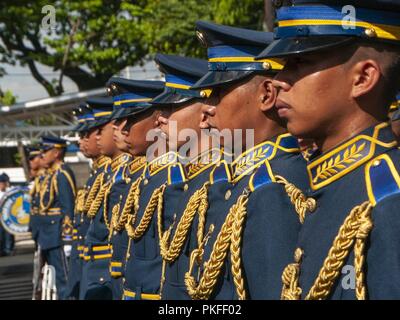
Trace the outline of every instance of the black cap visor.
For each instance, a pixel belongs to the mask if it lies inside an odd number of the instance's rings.
[[[279,39],[273,42],[256,57],[256,60],[259,60],[267,58],[272,58],[287,57],[293,55],[310,53],[329,49],[349,44],[355,42],[357,38],[355,37],[331,36],[315,36],[311,37],[302,37]]]

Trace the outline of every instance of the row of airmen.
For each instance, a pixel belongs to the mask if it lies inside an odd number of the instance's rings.
[[[110,96],[90,99],[76,110],[80,149],[85,156],[93,160],[92,173],[84,188],[75,194],[73,175],[62,161],[65,140],[48,137],[43,138],[41,161],[47,172],[35,180],[32,223],[33,234],[49,264],[54,264],[57,274],[57,289],[60,298],[91,299],[327,299],[400,298],[399,247],[400,221],[397,217],[400,199],[399,152],[397,139],[399,112],[394,110],[391,124],[388,119],[389,106],[399,87],[389,88],[393,82],[399,83],[398,74],[391,75],[389,83],[373,71],[391,54],[372,51],[364,46],[376,46],[399,53],[400,31],[394,39],[389,31],[373,30],[369,26],[391,24],[400,14],[400,5],[387,1],[368,1],[358,5],[360,23],[356,31],[332,25],[332,19],[342,17],[341,7],[332,5],[332,1],[295,0],[278,8],[278,27],[275,34],[225,26],[203,21],[196,22],[198,39],[207,47],[208,61],[157,53],[155,60],[166,81],[132,80],[114,77],[105,85]],[[200,135],[201,129],[242,130],[238,138],[243,148],[237,157],[228,146],[228,139],[220,138],[221,147],[213,147],[212,135]],[[168,148],[150,153],[154,141],[145,134],[153,129]],[[72,240],[72,250],[68,269],[63,264],[62,240]],[[197,137],[196,148],[187,148],[188,139],[177,139],[188,130]],[[244,131],[254,128],[254,146],[247,147]],[[343,67],[353,58],[359,59],[358,68]],[[356,50],[371,58],[364,67]],[[338,81],[338,75],[347,80],[351,74],[353,81]],[[303,151],[296,136],[307,146]]]

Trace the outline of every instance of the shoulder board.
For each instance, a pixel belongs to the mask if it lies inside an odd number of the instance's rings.
[[[251,191],[252,192],[264,185],[269,184],[275,182],[275,178],[272,171],[270,164],[268,160],[266,160],[252,175],[249,180],[249,187]]]
[[[391,195],[400,192],[400,179],[398,171],[395,167],[393,162],[389,155],[384,154],[375,158],[368,162],[365,168],[365,173],[366,185],[369,199],[371,204],[375,206],[378,202]]]
[[[184,169],[182,164],[181,163],[177,163],[168,167],[168,185],[182,183],[180,182],[185,182],[186,180]]]
[[[213,166],[220,161],[221,157],[222,150],[217,148],[213,148],[215,149],[208,150],[202,153],[193,159],[185,165],[185,171],[188,179],[190,180],[197,176],[206,170]]]
[[[171,151],[155,159],[147,164],[144,174],[145,177],[149,177],[154,175],[162,170],[166,168],[170,165],[176,162],[178,157],[176,153]]]
[[[222,160],[214,167],[210,174],[210,180],[211,184],[222,181],[231,182],[232,179],[229,165],[228,164],[225,160]]]
[[[137,156],[139,157],[135,157],[133,161],[128,165],[129,169],[129,174],[133,174],[141,169],[143,169],[146,163],[146,157],[142,156]]]

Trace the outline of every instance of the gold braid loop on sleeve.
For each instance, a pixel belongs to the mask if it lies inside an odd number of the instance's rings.
[[[142,178],[140,177],[134,181],[132,184],[128,192],[128,195],[125,201],[125,203],[121,213],[120,212],[120,206],[113,214],[112,221],[113,229],[119,232],[124,229],[126,224],[127,224],[129,215],[135,214],[138,209],[138,202],[140,194],[140,188],[139,188]]]
[[[242,211],[246,211],[246,206],[248,199],[247,194],[245,194],[240,196],[235,204],[231,207],[229,212],[213,246],[213,247],[209,260],[204,263],[204,271],[198,283],[191,274],[193,269],[193,263],[203,252],[203,247],[193,251],[190,258],[190,263],[189,270],[185,275],[185,282],[189,295],[194,299],[208,299],[212,293],[216,284],[229,249],[231,244],[232,233],[235,220],[236,218],[246,214]]]
[[[165,188],[165,184],[154,190],[152,195],[149,201],[142,217],[137,227],[134,227],[135,220],[135,216],[131,215],[128,219],[126,227],[127,233],[131,239],[135,240],[143,236],[143,235],[149,226],[155,211],[158,207],[158,210],[162,210],[162,205],[163,195]]]
[[[327,298],[331,291],[333,284],[339,275],[346,258],[347,258],[354,243],[355,266],[356,280],[356,299],[366,299],[366,290],[364,282],[363,266],[365,261],[364,252],[365,246],[365,242],[373,226],[371,216],[373,206],[368,200],[364,203],[353,208],[340,228],[326,259],[317,277],[306,298],[309,300],[323,299]]]
[[[207,202],[207,194],[209,183],[206,183],[191,196],[181,218],[178,223],[173,237],[170,242],[170,237],[172,229],[172,225],[164,234],[161,230],[160,241],[160,252],[162,257],[166,262],[170,263],[176,260],[179,255],[181,251],[188,234],[196,213],[201,211],[201,214],[204,215],[204,207],[205,209],[204,198]],[[201,235],[203,232],[201,230]],[[160,218],[159,221],[160,224]]]
[[[287,194],[289,197],[292,204],[293,204],[298,215],[301,223],[304,223],[305,216],[307,212],[313,212],[316,208],[316,201],[312,198],[307,198],[302,191],[293,184],[289,182],[281,176],[277,175],[275,177],[276,182],[283,185]]]
[[[83,208],[83,212],[86,213],[89,211],[91,206],[96,198],[101,187],[103,183],[104,176],[104,172],[102,172],[96,177],[95,181],[90,189],[89,193],[86,200]]]

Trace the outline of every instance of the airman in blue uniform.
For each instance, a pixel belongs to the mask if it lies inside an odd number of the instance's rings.
[[[135,156],[122,173],[123,178],[114,184],[111,191],[108,209],[108,218],[110,222],[110,230],[109,243],[112,248],[112,255],[109,268],[111,277],[113,295],[113,299],[118,300],[122,300],[123,290],[123,286],[122,281],[124,273],[124,265],[129,241],[125,226],[128,214],[135,202],[129,200],[134,194],[137,187],[136,181],[142,173],[146,162],[145,156]],[[117,147],[122,151],[129,152],[129,147],[125,141],[125,136],[122,129],[126,126],[128,116],[135,113],[142,107],[148,106],[148,101],[160,93],[164,86],[162,82],[149,80],[131,80],[113,77],[108,81],[107,86],[109,92],[113,97],[114,105],[112,117],[114,124],[114,134]]]
[[[267,59],[256,63],[253,58],[272,41],[272,34],[268,33],[219,25],[199,20],[196,25],[199,39],[208,47],[209,72],[191,88],[208,90],[207,104],[203,110],[202,127],[228,131],[234,138],[234,145],[229,145],[230,140],[225,138],[221,142],[226,150],[240,150],[233,162],[226,158],[214,168],[210,175],[208,207],[203,224],[199,224],[197,232],[203,232],[202,240],[191,253],[190,264],[184,279],[191,299],[279,299],[281,289],[280,274],[291,258],[305,211],[315,203],[306,199],[299,188],[305,188],[307,184],[306,163],[300,152],[297,139],[286,132],[285,122],[280,121],[275,106],[276,92],[272,84],[273,77],[283,64],[277,59]],[[248,144],[247,129],[253,129],[253,143]],[[199,279],[193,268],[200,266]],[[239,135],[233,133],[238,129],[242,130]]]
[[[33,185],[31,191],[30,189],[31,205],[30,218],[29,225],[29,229],[32,235],[32,239],[37,243],[38,227],[38,219],[40,204],[40,194],[41,184],[44,178],[45,170],[42,166],[41,156],[41,151],[39,146],[31,146],[27,148],[27,155],[29,163],[30,174],[33,181]]]
[[[149,102],[148,98],[140,104],[132,103],[129,107],[129,96],[123,95],[114,97],[114,101],[121,100],[121,103],[126,105],[127,111],[125,125],[122,131],[126,136],[125,140],[128,144],[131,155],[135,157],[146,156],[146,164],[139,177],[132,183],[127,198],[124,202],[127,208],[121,212],[127,212],[125,227],[129,238],[124,265],[123,278],[123,299],[127,300],[134,299],[159,299],[159,292],[161,269],[161,260],[158,249],[157,223],[156,213],[160,203],[167,180],[169,166],[177,161],[177,152],[166,152],[162,150],[153,154],[147,152],[153,141],[146,136],[154,130],[157,119],[157,113],[155,109]],[[153,84],[145,84],[150,88],[158,88],[160,94],[164,86],[164,82],[154,81]],[[136,99],[135,95],[131,99]]]
[[[67,145],[67,141],[56,137],[42,136],[41,147],[43,155],[43,162],[47,169],[47,173],[44,178],[40,191],[39,198],[39,203],[40,207],[39,212],[40,216],[37,240],[44,259],[48,264],[54,266],[56,274],[56,282],[57,294],[59,299],[64,299],[65,295],[67,276],[67,269],[66,260],[63,248],[64,245],[70,245],[72,240],[74,207],[75,199],[75,179],[72,170],[63,161]]]
[[[93,111],[85,102],[75,112],[78,122],[73,131],[78,132],[79,136],[79,146],[80,150],[85,156],[93,161],[90,175],[83,188],[77,192],[75,207],[73,237],[73,241],[70,258],[69,270],[67,288],[67,297],[71,299],[79,299],[79,290],[82,271],[84,241],[90,221],[85,214],[89,209],[90,205],[100,188],[100,176],[109,161],[109,158],[101,155],[96,143],[95,136],[96,128],[89,129],[91,122],[94,121]]]
[[[279,8],[277,13],[278,27],[275,31],[276,39],[257,59],[280,57],[286,60],[285,68],[275,77],[274,84],[279,90],[277,106],[291,133],[301,138],[305,137],[314,139],[318,147],[308,163],[309,189],[307,193],[317,201],[317,208],[313,213],[307,214],[299,235],[293,261],[285,268],[282,278],[283,282],[282,299],[396,299],[400,297],[399,250],[400,221],[397,216],[400,203],[399,152],[398,144],[387,120],[389,106],[395,98],[400,80],[400,3],[396,1],[326,1],[296,0]]]
[[[169,168],[168,182],[164,192],[162,214],[160,225],[159,243],[162,260],[160,291],[162,299],[175,300],[189,299],[184,281],[184,276],[189,264],[189,255],[192,247],[194,249],[197,243],[196,233],[192,233],[198,223],[198,215],[205,212],[207,196],[207,188],[210,171],[220,160],[222,151],[218,148],[213,148],[210,136],[202,135],[199,124],[204,100],[207,96],[201,95],[201,90],[190,90],[190,87],[208,72],[208,61],[178,56],[157,54],[155,58],[156,63],[165,76],[166,86],[162,94],[153,99],[151,103],[161,111],[157,121],[159,129],[165,137],[168,150],[178,152],[180,160]],[[183,140],[181,136],[184,132],[188,133]],[[176,123],[176,130],[172,128]]]
[[[80,299],[112,299],[112,294],[110,278],[108,269],[111,256],[111,248],[108,243],[108,239],[110,230],[110,222],[107,213],[108,211],[110,198],[116,196],[112,191],[113,185],[123,178],[122,173],[131,157],[117,148],[113,138],[113,126],[111,117],[113,105],[111,98],[94,98],[87,101],[88,105],[92,108],[95,121],[89,125],[90,130],[96,128],[96,137],[97,145],[101,154],[112,159],[106,169],[99,175],[100,189],[91,203],[86,215],[90,219],[90,223],[84,243],[84,261],[80,291]]]

